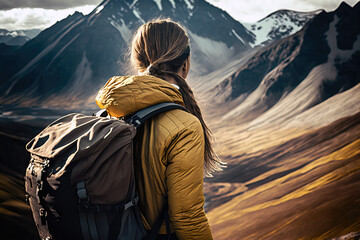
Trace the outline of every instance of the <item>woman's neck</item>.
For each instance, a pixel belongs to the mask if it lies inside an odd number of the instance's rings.
[[[175,79],[174,77],[166,75],[162,76],[161,77],[161,78],[172,84],[178,85],[176,84],[178,84]]]

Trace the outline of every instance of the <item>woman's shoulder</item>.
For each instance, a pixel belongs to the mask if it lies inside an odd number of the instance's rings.
[[[160,126],[173,134],[176,134],[180,132],[189,131],[202,132],[202,126],[198,118],[192,114],[183,110],[177,109],[173,110],[171,110],[159,115],[157,122]]]

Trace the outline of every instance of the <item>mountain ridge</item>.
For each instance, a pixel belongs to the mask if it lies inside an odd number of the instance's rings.
[[[215,239],[322,239],[352,236],[360,227],[360,166],[360,93],[360,27],[353,23],[360,22],[360,2],[352,8],[343,3],[334,13],[323,12],[307,22],[303,30],[264,46],[245,46],[232,30],[231,26],[223,29],[232,40],[221,42],[206,37],[207,31],[196,33],[196,28],[190,30],[191,43],[195,42],[192,49],[197,51],[199,58],[192,62],[192,68],[198,68],[199,78],[187,78],[194,88],[206,121],[216,140],[213,144],[216,154],[228,164],[224,171],[204,180],[205,208]],[[168,8],[170,12],[181,5],[186,20],[197,14],[195,1],[155,1],[145,6],[141,1],[113,1],[105,0],[86,16],[78,12],[43,31],[34,39],[27,42],[18,52],[18,48],[0,44],[0,73],[3,77],[0,83],[0,138],[2,150],[0,160],[1,195],[0,223],[17,238],[36,238],[36,231],[28,205],[24,201],[23,174],[30,158],[23,145],[54,119],[73,111],[72,107],[77,106],[76,112],[91,114],[97,107],[86,109],[94,100],[90,93],[104,84],[107,74],[122,73],[122,69],[113,62],[122,61],[119,57],[120,53],[127,50],[132,31],[148,19],[139,9],[145,8],[158,12]],[[212,22],[224,18],[219,11],[217,15],[205,12],[202,16]],[[221,63],[208,69],[204,65],[213,58]],[[233,54],[230,63],[220,62]]]
[[[106,0],[96,7],[92,12],[85,16],[77,12],[40,33],[37,37],[26,43],[13,55],[1,60],[4,64],[0,69],[0,74],[4,77],[0,85],[1,99],[8,104],[19,104],[23,106],[28,106],[39,104],[56,107],[77,107],[87,104],[96,107],[92,99],[98,89],[110,77],[125,72],[125,68],[118,64],[120,58],[127,50],[132,33],[139,26],[150,18],[143,9],[152,9],[152,14],[166,17],[170,16],[175,20],[186,19],[182,22],[188,30],[192,44],[193,67],[194,71],[199,73],[208,71],[220,65],[224,65],[240,52],[250,48],[250,44],[254,36],[243,26],[221,10],[202,0],[192,1],[175,1],[176,11],[172,8],[161,10],[155,1],[128,1]],[[227,36],[214,35],[213,31],[223,32]],[[172,7],[171,1],[162,1],[163,5],[167,2]],[[73,99],[71,103],[67,103],[69,99]],[[207,27],[197,27],[199,24]],[[213,61],[215,57],[219,61]],[[207,20],[210,24],[206,25]]]
[[[273,117],[280,119],[279,115],[289,115],[291,110],[287,108],[293,103],[294,109],[305,111],[330,98],[353,87],[359,83],[359,73],[355,66],[359,61],[358,57],[360,49],[359,42],[356,37],[360,32],[358,28],[348,28],[349,22],[357,21],[360,5],[358,4],[351,8],[344,9],[342,4],[336,11],[330,13],[322,12],[309,22],[300,32],[266,46],[258,52],[245,64],[231,76],[227,78],[208,93],[217,101],[217,105],[225,103],[234,109],[226,108],[222,120],[233,118],[238,122],[251,121],[259,117],[253,124],[254,126],[261,122],[266,122],[272,111]],[[347,39],[347,50],[338,49],[338,44],[342,45],[343,33],[342,28],[347,28],[346,33]],[[300,102],[302,96],[308,96],[308,98]],[[341,13],[347,9],[346,15]],[[297,91],[298,96],[294,97]],[[297,101],[299,105],[294,105]],[[276,107],[280,111],[275,111]],[[281,109],[280,104],[284,105]]]
[[[35,37],[39,34],[41,30],[39,29],[23,30],[19,30],[9,31],[5,29],[0,29],[0,43],[4,43],[10,46],[21,46],[25,44],[26,42]]]
[[[321,13],[324,10],[319,10],[308,12],[301,12],[292,10],[282,9],[272,13],[268,15],[262,19],[254,23],[244,23],[245,26],[256,35],[256,40],[253,46],[260,45],[266,45],[270,43],[285,37],[296,33],[297,31],[301,30],[303,26],[317,15]]]

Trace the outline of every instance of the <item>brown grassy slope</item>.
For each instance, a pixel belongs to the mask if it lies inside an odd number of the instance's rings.
[[[297,170],[319,158],[327,155],[351,143],[355,140],[360,138],[360,112],[354,116],[342,119],[330,125],[302,135],[277,146],[273,147],[253,153],[234,156],[230,159],[228,168],[222,173],[215,176],[215,178],[206,180],[205,191],[207,197],[209,209],[226,201],[246,190],[251,189],[283,176]],[[230,184],[234,189],[234,185],[238,186],[242,184],[242,191],[233,192],[228,190],[225,196],[224,189],[230,189],[224,186]],[[216,191],[215,186],[221,187],[223,191]],[[241,145],[245,141],[250,141],[251,137],[237,144]],[[253,138],[252,141],[259,141],[259,138]],[[239,191],[239,186],[235,188]]]
[[[29,205],[25,201],[25,195],[23,185],[22,177],[18,175],[16,176],[3,173],[0,173],[0,225],[2,230],[0,236],[6,236],[10,237],[7,239],[38,239],[36,228],[32,217]]]
[[[38,239],[37,231],[32,217],[29,205],[25,201],[24,182],[23,177],[27,165],[29,161],[29,155],[25,149],[25,145],[38,131],[39,133],[41,127],[31,126],[5,121],[1,121],[0,124],[0,203],[0,225],[2,230],[0,233],[0,240],[6,235],[10,239]]]
[[[338,236],[360,229],[360,113],[338,121],[328,126],[309,133],[280,145],[248,156],[240,156],[237,165],[232,165],[222,174],[217,176],[211,181],[215,184],[222,182],[242,183],[248,189],[234,195],[228,194],[227,204],[218,205],[226,201],[219,196],[212,199],[217,200],[217,207],[210,211],[208,215],[214,235],[216,239],[321,239]]]

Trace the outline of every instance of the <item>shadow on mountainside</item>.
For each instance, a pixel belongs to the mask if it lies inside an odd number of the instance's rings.
[[[0,165],[1,169],[0,174],[0,224],[4,230],[1,233],[2,236],[6,236],[10,239],[38,239],[39,237],[32,216],[29,205],[25,201],[24,181],[23,178],[29,159],[29,155],[25,149],[25,144],[36,134],[42,129],[42,126],[29,125],[2,120],[0,123]]]

